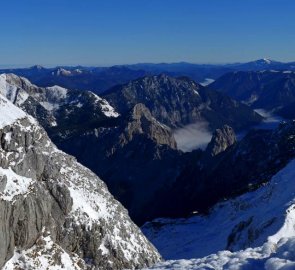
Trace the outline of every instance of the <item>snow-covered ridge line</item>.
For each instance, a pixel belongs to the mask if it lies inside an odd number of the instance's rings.
[[[28,80],[26,78],[20,77],[14,74],[0,74],[0,93],[4,96],[14,104],[22,108],[23,108],[25,103],[29,97],[34,100],[35,104],[39,104],[46,110],[53,115],[62,105],[70,105],[76,103],[77,108],[83,107],[83,96],[85,99],[85,95],[89,97],[95,97],[91,102],[95,102],[96,107],[100,109],[103,114],[107,117],[118,117],[119,115],[115,110],[108,102],[108,101],[96,95],[90,91],[79,91],[71,90],[61,87],[57,85],[49,87],[39,87],[33,84]]]

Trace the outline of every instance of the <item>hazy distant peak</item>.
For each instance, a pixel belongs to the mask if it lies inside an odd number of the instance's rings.
[[[40,65],[35,65],[33,66],[28,69],[41,70],[42,70],[46,68]]]

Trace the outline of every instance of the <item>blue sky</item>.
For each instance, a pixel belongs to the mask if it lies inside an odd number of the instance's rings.
[[[171,62],[186,61],[196,63],[224,63],[251,60],[266,57],[283,61],[295,61],[294,51],[295,45],[295,0],[289,0],[9,0],[1,2],[0,26],[1,30],[0,49],[0,65],[59,65],[63,64],[74,65],[106,65],[145,62]]]

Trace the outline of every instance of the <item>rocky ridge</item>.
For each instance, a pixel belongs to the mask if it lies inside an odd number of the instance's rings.
[[[70,267],[70,269],[116,269],[141,267],[152,264],[160,260],[160,256],[155,249],[146,239],[130,219],[126,210],[113,197],[109,192],[105,184],[93,173],[81,165],[72,157],[60,151],[53,145],[43,128],[39,126],[35,120],[13,105],[6,99],[0,95],[0,136],[1,140],[0,155],[0,233],[1,244],[0,251],[0,266],[9,269],[15,268],[40,269],[45,266],[51,269],[60,269],[60,267]],[[4,116],[10,114],[10,119]]]
[[[171,128],[175,128],[202,121],[208,122],[210,129],[213,130],[227,124],[238,130],[251,126],[260,122],[263,119],[249,107],[226,96],[213,90],[208,89],[185,77],[179,78],[175,78],[163,74],[156,76],[151,76],[132,81],[124,85],[119,85],[106,91],[103,95],[118,112],[123,114],[130,110],[136,104],[141,103],[146,106],[157,120]]]

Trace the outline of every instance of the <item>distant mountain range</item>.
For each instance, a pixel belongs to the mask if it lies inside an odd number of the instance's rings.
[[[269,71],[247,71],[231,72],[222,76],[210,85],[210,87],[232,97],[233,98],[249,105],[254,108],[261,108],[270,111],[276,112],[288,118],[292,118],[291,109],[292,105],[295,101],[295,72],[290,70],[282,71],[276,71],[273,70]]]
[[[33,83],[45,87],[57,85],[70,89],[79,90],[90,90],[99,94],[112,87],[118,84],[123,84],[138,78],[149,75],[158,75],[162,73],[175,77],[186,76],[200,83],[205,82],[209,79],[214,80],[228,72],[237,71],[250,71],[273,70],[288,70],[295,71],[295,62],[284,63],[267,59],[261,59],[251,62],[219,65],[207,64],[195,64],[183,62],[177,63],[166,63],[156,64],[148,63],[128,65],[121,65],[110,67],[85,67],[81,66],[69,67],[68,66],[52,68],[46,68],[38,65],[28,68],[1,69],[0,73],[11,73],[28,78]]]

